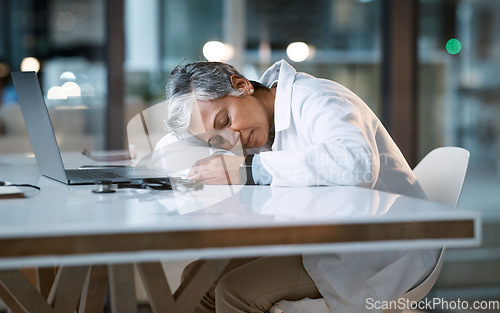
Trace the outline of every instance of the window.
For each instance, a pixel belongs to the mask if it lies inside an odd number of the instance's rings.
[[[2,46],[0,50],[0,59],[13,71],[36,69],[29,64],[37,66],[38,75],[61,150],[105,149],[105,124],[107,100],[106,33],[105,0],[76,1],[56,0],[46,1],[22,0],[20,1],[1,1],[1,10],[5,17],[0,20],[0,27]],[[8,78],[3,89],[3,99],[0,105],[0,152],[27,152],[31,149],[13,87]]]
[[[147,107],[163,100],[163,88],[170,72],[178,63],[208,59],[229,61],[249,79],[258,79],[265,69],[278,60],[285,59],[300,71],[305,71],[316,76],[335,80],[345,85],[360,95],[376,112],[380,108],[380,1],[315,0],[311,1],[221,0],[212,1],[188,0],[144,1],[139,5],[133,0],[127,2],[127,43],[136,42],[127,46],[127,96],[143,100]],[[300,46],[296,46],[300,58],[291,57],[287,49],[291,43],[304,43],[301,50],[307,49],[302,61]],[[159,62],[147,62],[157,57],[156,51],[159,55]],[[155,34],[145,43],[143,38]],[[129,27],[135,21],[135,27]]]
[[[500,113],[500,59],[498,59],[500,34],[496,30],[500,29],[500,3],[493,1],[454,1],[435,0],[421,2],[421,15],[419,41],[420,84],[419,89],[419,144],[421,157],[432,148],[445,145],[462,146],[471,152],[468,174],[459,206],[481,211],[488,215],[498,216],[498,205],[500,201],[497,190],[500,186]],[[460,42],[460,46],[451,46],[453,38]]]

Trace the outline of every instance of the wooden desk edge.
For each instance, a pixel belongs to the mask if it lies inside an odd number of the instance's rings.
[[[61,256],[84,254],[150,251],[164,251],[218,248],[246,247],[281,245],[328,244],[393,241],[475,239],[475,220],[433,221],[362,223],[332,225],[316,225],[265,227],[257,227],[218,229],[142,232],[142,233],[82,235],[6,238],[0,239],[0,258],[27,257],[50,255]]]

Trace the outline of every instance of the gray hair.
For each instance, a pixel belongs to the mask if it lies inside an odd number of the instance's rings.
[[[192,113],[197,100],[213,101],[229,95],[232,96],[243,96],[245,91],[233,89],[230,78],[233,74],[244,78],[232,65],[226,63],[216,62],[208,62],[200,61],[184,65],[180,64],[173,69],[166,86],[167,117],[165,121],[166,129],[176,137],[181,138],[188,133]]]

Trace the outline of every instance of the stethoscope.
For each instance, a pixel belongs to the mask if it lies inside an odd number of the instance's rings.
[[[157,190],[179,190],[183,191],[194,190],[199,190],[203,188],[203,186],[200,182],[196,182],[188,179],[178,178],[144,178],[144,179],[129,181],[131,182],[120,182],[116,183],[117,189],[121,189],[130,188],[134,189]],[[96,182],[96,189],[92,190],[93,193],[114,193],[116,190],[112,188],[113,182],[106,180],[100,180]]]

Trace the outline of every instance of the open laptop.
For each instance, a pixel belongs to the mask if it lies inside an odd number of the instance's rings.
[[[163,172],[145,168],[139,169],[132,167],[93,168],[79,169],[65,169],[48,111],[36,72],[12,72],[12,77],[30,139],[37,164],[41,174],[48,177],[66,184],[76,185],[81,184],[92,184],[100,180],[107,180],[113,182],[127,182],[140,179],[149,178],[166,178],[167,174]]]

